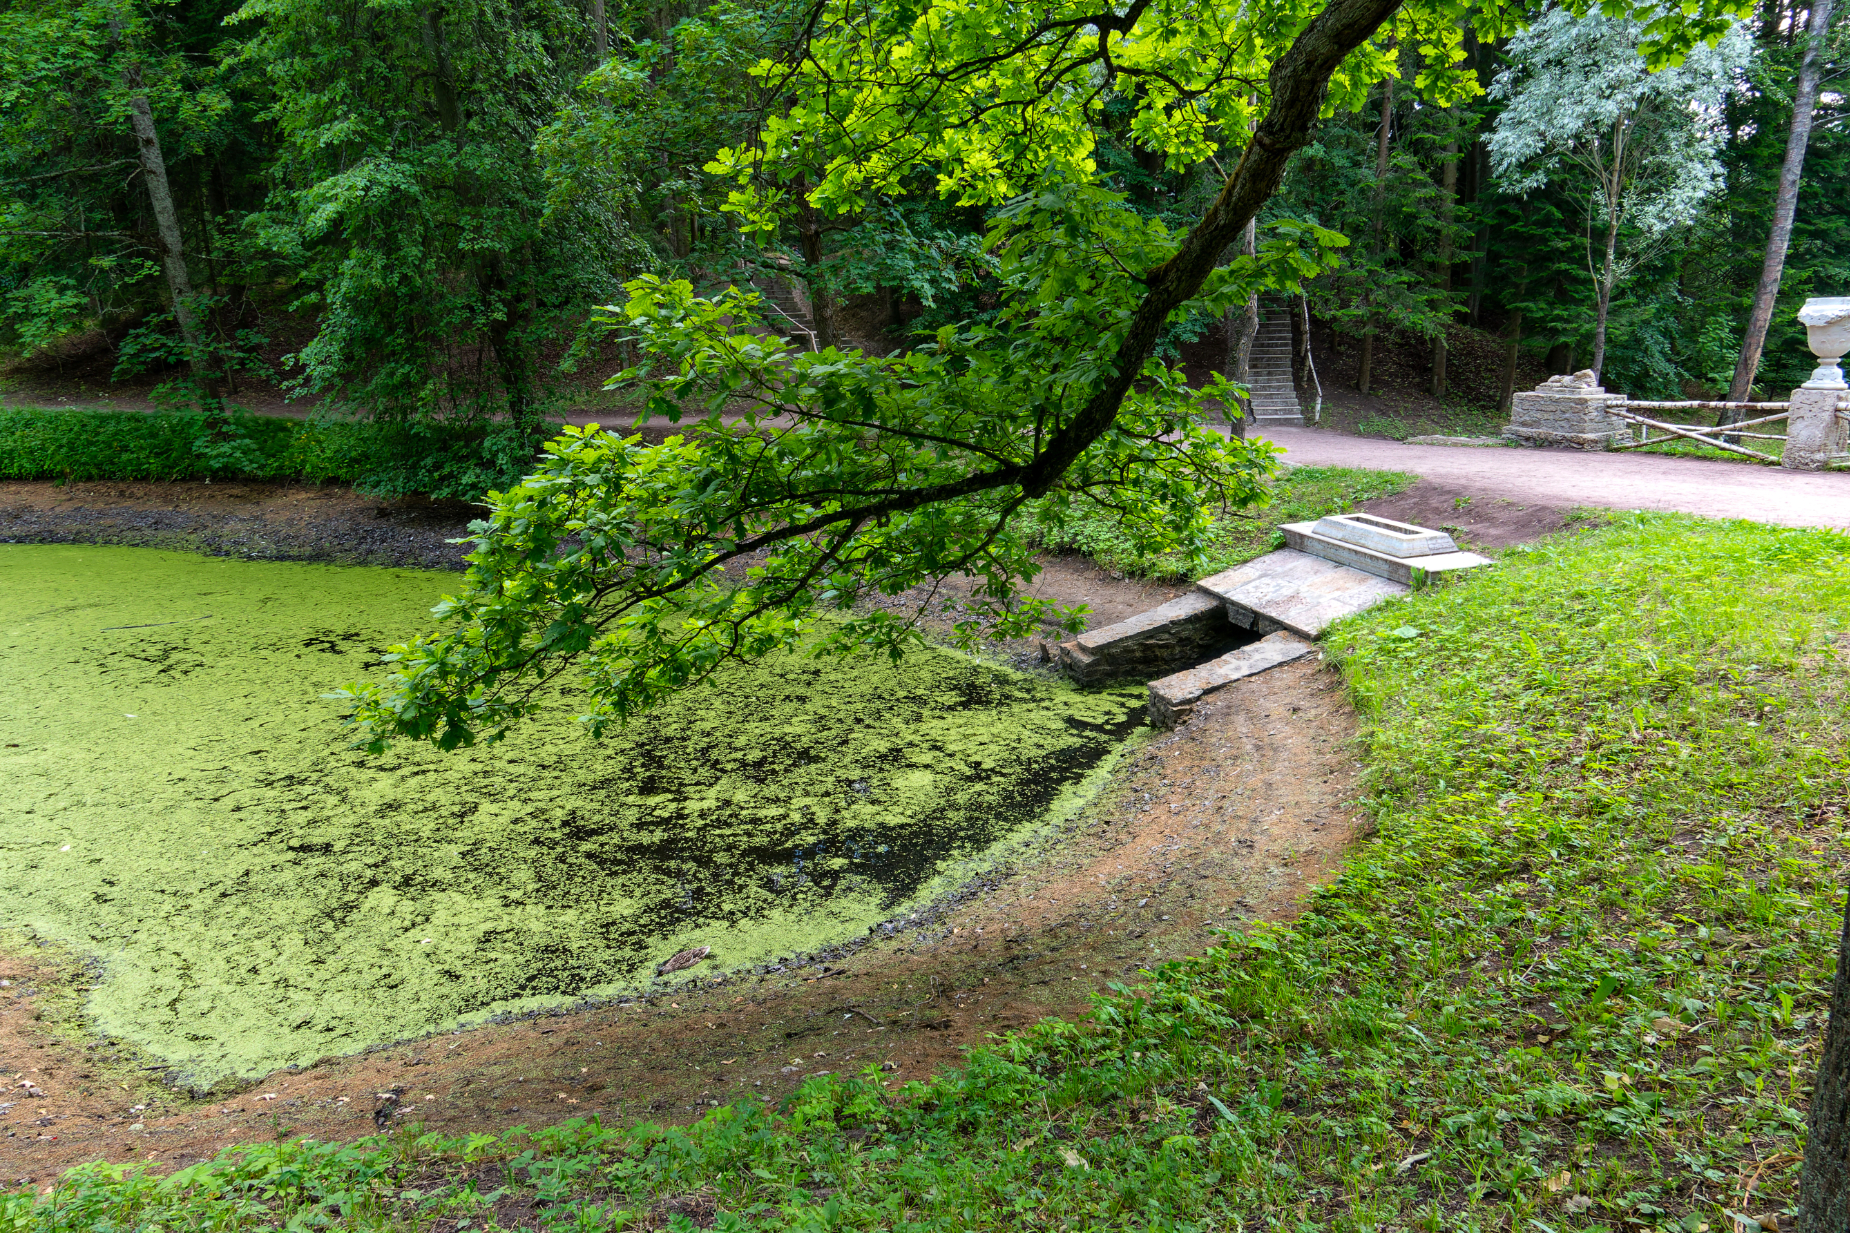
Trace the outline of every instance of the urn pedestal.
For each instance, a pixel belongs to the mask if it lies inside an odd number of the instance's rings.
[[[1790,394],[1786,444],[1781,466],[1798,470],[1821,470],[1834,461],[1843,459],[1850,444],[1850,427],[1839,408],[1850,401],[1850,391],[1838,362],[1850,348],[1850,296],[1809,299],[1796,316],[1807,328],[1810,347],[1819,362],[1810,379]]]

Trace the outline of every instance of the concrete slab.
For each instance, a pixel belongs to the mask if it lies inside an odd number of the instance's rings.
[[[1148,714],[1153,727],[1172,728],[1188,721],[1197,702],[1234,682],[1300,658],[1315,651],[1314,645],[1290,633],[1278,632],[1198,666],[1151,683],[1148,687]]]
[[[1312,526],[1313,533],[1321,537],[1362,548],[1380,555],[1396,558],[1422,557],[1458,551],[1457,545],[1448,534],[1387,518],[1366,514],[1324,516]]]
[[[1378,576],[1404,586],[1414,586],[1427,576],[1469,569],[1491,564],[1489,559],[1474,553],[1452,550],[1424,556],[1398,557],[1377,553],[1353,543],[1345,543],[1319,534],[1315,528],[1322,524],[1294,523],[1281,526],[1289,548]]]
[[[1088,632],[1057,647],[1058,665],[1078,684],[1086,685],[1137,675],[1152,676],[1200,659],[1210,650],[1231,640],[1238,631],[1230,627],[1224,604],[1197,590],[1119,623]]]
[[[1196,583],[1198,590],[1221,600],[1232,623],[1267,634],[1282,629],[1315,640],[1330,623],[1410,590],[1410,586],[1287,547]]]

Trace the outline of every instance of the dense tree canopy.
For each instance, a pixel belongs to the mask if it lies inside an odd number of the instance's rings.
[[[1031,503],[1054,521],[1085,501],[1120,507],[1130,523],[1188,550],[1218,503],[1251,500],[1267,451],[1205,429],[1200,401],[1155,354],[1170,322],[1323,273],[1342,238],[1315,225],[1276,218],[1252,257],[1226,251],[1269,200],[1325,110],[1361,101],[1406,45],[1422,56],[1413,86],[1442,104],[1472,97],[1478,86],[1459,66],[1462,21],[1500,37],[1519,16],[1512,10],[1358,0],[1223,9],[1142,1],[1120,13],[1074,5],[870,6],[817,3],[790,55],[755,69],[790,105],[770,111],[758,141],[722,150],[712,167],[739,182],[729,203],[748,229],[771,235],[811,210],[849,216],[925,177],[937,195],[992,208],[988,246],[998,257],[999,309],[986,324],[946,329],[899,360],[832,350],[798,355],[738,326],[752,318],[749,297],[698,298],[685,282],[637,281],[622,315],[649,359],[625,377],[645,384],[650,408],[677,421],[693,403],[705,413],[691,433],[659,446],[570,432],[531,478],[499,499],[478,536],[469,590],[442,610],[453,628],[399,648],[389,681],[357,689],[355,717],[376,742],[400,733],[451,745],[498,733],[564,663],[584,661],[592,728],[631,714],[725,662],[812,640],[818,650],[874,649],[898,654],[918,630],[883,607],[851,609],[869,593],[893,595],[961,573],[978,577],[976,614],[960,632],[1024,633],[1048,613],[1018,590],[1036,572],[1018,514]],[[1098,131],[1107,104],[1123,101],[1130,138],[1181,175],[1226,152],[1218,189],[1186,231],[1174,230],[1099,182]],[[1647,11],[1646,52],[1669,59],[1728,29],[1723,13],[1671,20]]]

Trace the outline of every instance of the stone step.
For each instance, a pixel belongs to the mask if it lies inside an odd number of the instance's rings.
[[[1188,721],[1196,705],[1211,694],[1235,682],[1312,654],[1314,645],[1290,633],[1278,632],[1205,663],[1153,682],[1148,686],[1147,709],[1151,725],[1158,728],[1172,728]]]
[[[1237,634],[1230,626],[1223,606],[1197,589],[1120,623],[1085,633],[1057,647],[1058,664],[1077,684],[1090,685],[1121,678],[1162,674],[1200,659],[1208,650],[1231,641]]]
[[[1433,575],[1453,573],[1490,564],[1488,559],[1477,554],[1453,550],[1420,555],[1398,556],[1354,542],[1345,542],[1317,532],[1318,523],[1284,524],[1281,528],[1289,549],[1317,557],[1335,564],[1370,574],[1397,585],[1407,587],[1422,584]],[[1438,535],[1448,545],[1449,537]]]
[[[1410,587],[1373,574],[1287,547],[1197,582],[1197,590],[1221,601],[1232,624],[1266,633],[1284,630],[1315,640],[1332,623],[1392,597],[1408,593]]]

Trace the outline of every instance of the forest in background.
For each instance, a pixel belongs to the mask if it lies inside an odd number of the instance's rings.
[[[998,308],[998,269],[984,237],[998,209],[943,197],[930,168],[849,213],[797,207],[769,231],[745,232],[727,206],[739,182],[713,162],[716,149],[750,149],[782,106],[774,64],[801,42],[807,7],[782,0],[627,5],[610,0],[478,0],[381,4],[347,0],[20,0],[0,9],[0,356],[26,368],[72,356],[104,357],[116,378],[159,378],[158,394],[188,408],[263,382],[431,441],[427,467],[402,473],[397,485],[415,491],[467,453],[466,486],[520,468],[547,416],[626,358],[600,335],[596,307],[623,299],[623,282],[645,272],[688,279],[703,290],[752,281],[827,345],[892,350],[945,323],[981,320]],[[1721,396],[1734,372],[1772,218],[1809,5],[1770,0],[1723,41],[1645,86],[1634,25],[1558,11],[1493,46],[1465,34],[1467,63],[1486,93],[1449,108],[1423,102],[1409,86],[1430,68],[1409,48],[1359,107],[1327,118],[1258,219],[1256,245],[1282,220],[1310,221],[1349,237],[1334,269],[1304,281],[1305,305],[1364,393],[1376,379],[1378,345],[1423,354],[1433,396],[1466,401],[1513,387],[1519,357],[1560,373],[1595,364],[1603,283],[1611,297],[1600,368],[1606,386],[1639,397]],[[1806,296],[1850,291],[1850,142],[1841,80],[1847,13],[1832,21],[1791,244],[1756,389],[1779,392],[1803,379],[1811,361],[1791,312]],[[1105,180],[1143,215],[1183,229],[1214,193],[1224,170],[1212,159],[1179,172],[1140,138],[1132,98],[1097,108],[1096,156]],[[1165,353],[1220,354],[1235,377],[1239,321],[1174,322]],[[1632,89],[1622,121],[1640,152],[1616,193],[1600,186],[1601,160],[1624,161],[1595,105]],[[1472,329],[1498,345],[1459,348],[1461,361],[1501,352],[1502,373],[1447,373],[1447,342]],[[794,202],[807,190],[800,174],[772,188]],[[150,186],[151,145],[167,182]]]

